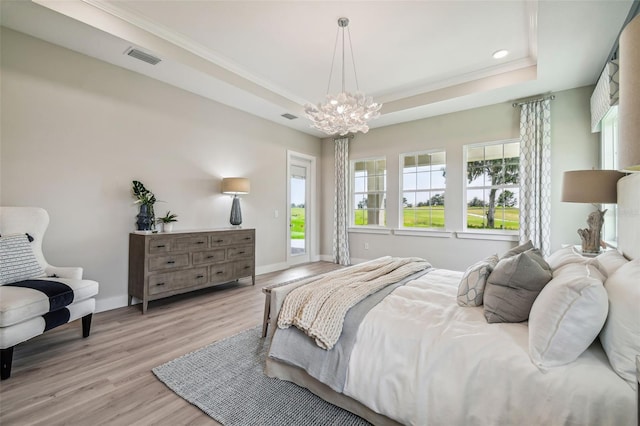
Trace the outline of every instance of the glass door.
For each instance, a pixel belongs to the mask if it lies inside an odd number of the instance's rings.
[[[311,160],[300,154],[289,153],[288,170],[288,199],[289,203],[288,212],[288,216],[289,224],[287,256],[289,264],[293,264],[309,262],[310,258],[309,250],[310,246],[311,213],[310,204],[311,197],[310,193],[312,176],[311,175]]]

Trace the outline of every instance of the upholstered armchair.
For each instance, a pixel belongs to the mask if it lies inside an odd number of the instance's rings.
[[[0,307],[0,379],[9,378],[13,359],[13,350],[16,345],[63,324],[82,318],[83,337],[89,337],[92,315],[95,310],[95,296],[98,292],[98,282],[82,279],[83,269],[79,267],[58,267],[50,265],[44,257],[42,250],[42,241],[49,222],[49,215],[44,209],[29,207],[0,207]]]

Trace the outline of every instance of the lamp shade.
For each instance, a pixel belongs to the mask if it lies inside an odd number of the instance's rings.
[[[579,170],[565,172],[563,178],[562,197],[562,201],[567,202],[592,203],[617,203],[617,181],[625,174],[614,170]]]
[[[249,179],[245,178],[235,177],[229,178],[222,178],[222,193],[229,194],[248,194],[250,191],[250,183]]]

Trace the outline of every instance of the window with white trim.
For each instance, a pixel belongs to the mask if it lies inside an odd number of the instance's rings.
[[[377,158],[351,161],[352,191],[352,226],[386,226],[386,158]]]
[[[610,108],[606,115],[603,118],[601,122],[601,155],[600,168],[604,170],[618,170],[618,141],[619,137],[618,126],[618,107],[617,105]],[[617,241],[617,204],[603,204],[601,208],[607,210],[605,214],[602,235],[604,241],[612,243]]]
[[[446,172],[446,160],[445,151],[426,151],[422,152],[404,154],[400,155],[402,207],[400,218],[400,226],[410,228],[445,228],[444,212],[445,206]]]
[[[484,144],[468,145],[464,147],[465,161],[465,178],[466,208],[465,221],[467,229],[499,230],[504,231],[517,231],[519,227],[519,176],[520,142],[511,140]]]

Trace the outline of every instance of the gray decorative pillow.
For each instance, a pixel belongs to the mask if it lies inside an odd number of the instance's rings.
[[[534,249],[534,247],[531,241],[530,240],[525,243],[514,248],[506,252],[500,259],[504,259],[510,257],[512,257],[516,255],[524,252],[528,250]]]
[[[550,271],[552,270],[551,266],[547,263],[539,249],[535,248],[534,248],[524,252],[525,254],[535,261],[544,269]]]
[[[484,309],[485,317],[489,323],[508,322],[521,322],[527,320],[532,306],[536,298],[542,289],[552,278],[551,271],[544,268],[534,259],[535,254],[525,252],[500,260],[487,279],[484,295]]]
[[[0,272],[0,285],[8,284],[28,279],[46,276],[34,254],[27,235],[23,234],[17,234],[0,237]]]
[[[483,297],[486,280],[499,260],[497,255],[492,255],[470,266],[465,272],[459,285],[457,296],[457,303],[461,306],[475,307],[483,305]]]

